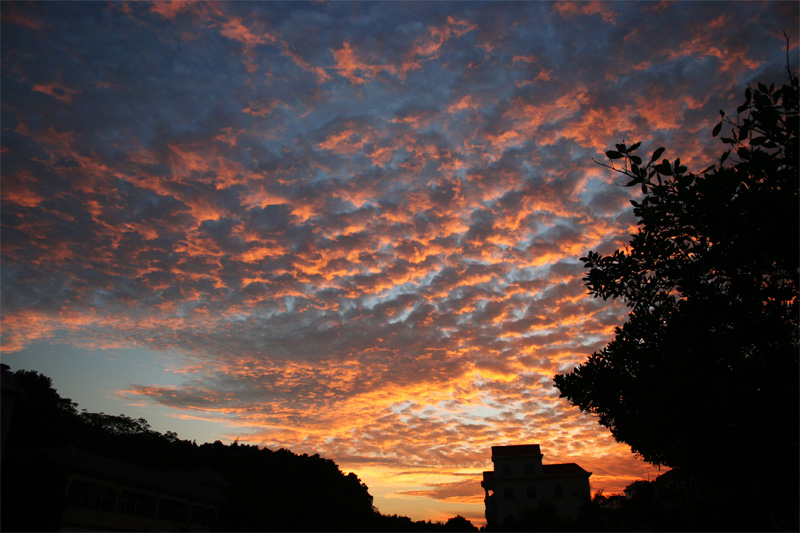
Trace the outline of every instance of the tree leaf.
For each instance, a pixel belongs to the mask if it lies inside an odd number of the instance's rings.
[[[605,155],[610,159],[618,159],[622,158],[622,156],[619,152],[611,150],[608,150]]]
[[[711,170],[713,170],[715,167],[715,165],[710,165],[700,172],[700,174],[704,174]]]
[[[651,158],[651,163],[655,161],[662,155],[665,150],[665,148],[663,147],[659,147],[659,148],[655,150]]]
[[[739,140],[743,140],[746,139],[750,131],[749,125],[748,124],[746,120],[745,123],[740,129],[738,137]]]

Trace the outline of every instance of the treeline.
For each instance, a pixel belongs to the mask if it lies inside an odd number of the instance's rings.
[[[70,446],[135,466],[156,471],[208,470],[221,478],[220,488],[224,501],[210,529],[221,531],[471,531],[478,529],[462,517],[454,517],[447,522],[413,521],[407,517],[381,515],[375,507],[367,486],[353,473],[345,475],[334,462],[316,455],[299,455],[284,449],[274,451],[252,445],[195,442],[181,439],[173,432],[161,433],[152,429],[144,418],[79,411],[76,403],[59,395],[50,378],[33,371],[20,370],[12,373],[7,365],[2,365],[4,384],[12,382],[22,390],[15,403],[10,421],[5,419],[2,479],[2,510],[0,527],[3,531],[20,530],[55,530],[58,525],[63,506],[63,480],[51,465],[23,463],[6,459],[21,451]]]
[[[605,495],[600,491],[582,508],[574,519],[566,519],[558,515],[557,509],[551,502],[543,501],[537,506],[526,510],[521,519],[487,527],[486,532],[619,532],[656,531],[673,532],[715,531],[723,532],[738,531],[797,531],[796,520],[793,524],[781,514],[765,509],[762,503],[753,499],[745,500],[733,494],[742,487],[725,488],[694,477],[679,469],[672,469],[653,481],[639,480],[627,486],[624,494]]]

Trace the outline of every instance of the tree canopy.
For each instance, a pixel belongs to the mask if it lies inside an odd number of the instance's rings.
[[[592,250],[582,260],[589,273],[584,279],[592,296],[622,299],[630,309],[626,323],[616,330],[614,340],[572,371],[553,378],[562,395],[583,411],[599,416],[599,422],[610,429],[614,437],[652,464],[680,467],[711,479],[751,483],[781,477],[797,490],[798,458],[798,280],[800,249],[798,198],[798,78],[789,71],[787,82],[780,86],[760,84],[748,89],[734,119],[724,115],[711,133],[727,145],[717,164],[694,174],[678,159],[661,159],[665,149],[657,148],[646,163],[636,153],[641,143],[619,144],[605,155],[612,161],[605,166],[626,177],[628,187],[641,187],[643,198],[632,202],[639,227],[626,248],[605,256]]]
[[[275,451],[235,442],[227,446],[220,441],[201,444],[180,439],[172,430],[163,434],[151,428],[147,419],[78,410],[77,403],[61,397],[50,378],[35,371],[20,370],[13,372],[4,363],[0,368],[4,381],[10,377],[24,392],[14,404],[3,457],[1,530],[57,530],[60,526],[64,490],[62,474],[47,464],[37,462],[39,456],[28,452],[71,445],[89,452],[155,471],[208,470],[224,479],[223,495],[225,500],[212,530],[229,531],[470,531],[476,528],[460,515],[447,522],[413,521],[406,517],[382,515],[373,505],[373,496],[355,473],[344,474],[334,461],[315,455],[299,455],[284,449]]]

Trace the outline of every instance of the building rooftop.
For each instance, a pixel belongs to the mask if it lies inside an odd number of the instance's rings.
[[[558,475],[581,474],[591,474],[575,463],[565,463],[561,464],[543,465],[542,470],[543,475]]]
[[[524,445],[492,446],[491,448],[492,452],[492,457],[532,456],[542,456],[539,444],[526,444]]]

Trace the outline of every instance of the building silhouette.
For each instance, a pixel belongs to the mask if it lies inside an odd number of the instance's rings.
[[[19,503],[14,513],[26,528],[65,531],[208,531],[213,528],[224,500],[222,492],[225,482],[220,476],[208,470],[176,471],[159,471],[141,467],[106,457],[69,445],[65,447],[16,450],[4,460],[13,462],[16,469],[29,473],[26,485],[17,487]]]
[[[542,461],[543,455],[538,444],[527,444],[523,445],[492,446],[492,454],[493,470],[483,472],[483,480],[481,484],[485,491],[485,501],[487,526],[507,525],[535,519],[537,510],[549,506],[561,519],[574,520],[582,506],[590,502],[590,489],[589,478],[591,474],[575,463],[543,465]]]

